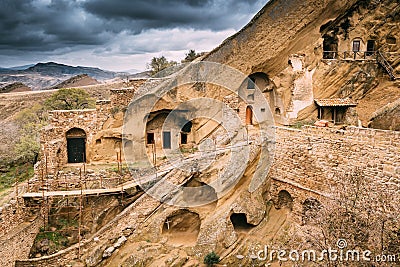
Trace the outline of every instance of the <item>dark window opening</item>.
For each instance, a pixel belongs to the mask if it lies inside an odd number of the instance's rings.
[[[188,137],[187,133],[181,133],[181,144],[187,144],[188,142]]]
[[[154,144],[155,142],[154,133],[147,133],[147,141],[146,139],[147,144]]]
[[[275,108],[275,113],[276,115],[280,115],[281,113],[281,112],[280,108],[276,107],[278,108]]]
[[[248,78],[247,90],[248,89],[255,89],[255,78]]]
[[[96,141],[96,145],[102,144],[101,143],[101,139],[97,139]]]
[[[367,51],[366,55],[369,56],[373,55],[375,51],[375,40],[368,40],[367,43]]]
[[[396,44],[396,40],[397,41],[395,37],[391,36],[388,36],[386,39],[386,43],[389,44]]]
[[[193,125],[191,121],[188,121],[182,128],[181,130],[186,133],[190,133],[192,128],[192,124]]]
[[[267,110],[265,108],[261,108],[261,112],[265,112]]]
[[[232,221],[233,226],[236,231],[247,231],[254,227],[254,225],[248,223],[247,220],[246,214],[242,213],[233,213],[230,217],[231,223]]]
[[[171,149],[171,132],[163,132],[163,148],[166,149]]]

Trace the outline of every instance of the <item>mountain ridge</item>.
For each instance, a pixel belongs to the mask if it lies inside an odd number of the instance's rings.
[[[23,83],[34,90],[43,90],[50,89],[60,83],[76,76],[85,74],[91,77],[101,83],[105,81],[120,77],[130,76],[130,73],[120,72],[115,72],[101,69],[96,67],[74,66],[52,62],[46,62],[44,63],[40,62],[24,70],[17,70],[9,68],[4,68],[0,67],[0,85],[3,87],[18,82]]]

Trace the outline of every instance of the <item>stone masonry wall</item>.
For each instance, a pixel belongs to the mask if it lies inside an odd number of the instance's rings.
[[[142,87],[148,80],[149,79],[135,79],[129,81],[129,88],[117,89],[112,89],[110,98],[112,107],[119,107],[119,108],[123,107],[123,108],[127,107],[132,100],[134,96],[136,91]]]
[[[0,239],[0,266],[5,267],[14,266],[14,262],[18,259],[28,258],[31,247],[36,236],[39,231],[40,227],[43,226],[43,217],[38,216],[33,222],[29,224],[24,228],[19,231],[12,234],[5,239]]]
[[[306,199],[311,197],[321,201],[330,195],[335,188],[340,188],[341,181],[336,174],[351,172],[358,167],[363,171],[364,179],[373,183],[377,183],[378,188],[388,188],[394,192],[400,192],[400,132],[351,127],[346,130],[341,130],[329,128],[320,128],[308,126],[300,130],[285,128],[276,128],[276,145],[275,162],[272,167],[269,175],[272,181],[271,192],[272,199],[276,200],[280,190],[287,190],[294,199],[294,213],[300,213],[302,209],[301,205]]]
[[[42,167],[47,164],[47,169],[48,173],[54,173],[62,166],[67,163],[66,134],[67,131],[73,128],[79,128],[85,131],[86,135],[86,158],[87,162],[90,162],[92,156],[90,146],[95,142],[94,137],[99,130],[102,129],[103,125],[110,116],[110,107],[109,102],[98,102],[96,109],[86,110],[70,110],[54,111],[50,112],[50,124],[42,130],[40,143],[41,145],[42,156],[41,161]]]

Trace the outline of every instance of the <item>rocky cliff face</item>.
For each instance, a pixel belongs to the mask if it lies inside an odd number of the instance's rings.
[[[201,172],[194,171],[195,157],[180,164],[188,164],[190,172],[185,172],[177,168],[168,170],[163,179],[189,187],[208,185],[226,169],[230,175],[240,173],[240,178],[231,191],[216,201],[206,206],[196,207],[178,207],[166,205],[145,194],[118,216],[102,231],[86,241],[81,259],[89,266],[198,266],[201,258],[211,250],[216,250],[230,266],[253,265],[251,256],[266,243],[283,244],[293,241],[302,212],[301,207],[311,195],[315,200],[325,197],[324,187],[332,187],[327,182],[341,171],[353,169],[362,162],[371,181],[379,176],[385,180],[397,179],[398,171],[396,147],[398,134],[355,128],[349,132],[326,129],[310,129],[304,132],[291,129],[278,129],[278,148],[273,168],[266,180],[256,191],[250,192],[249,186],[252,175],[256,173],[256,164],[263,156],[260,151],[263,146],[251,143],[249,160],[242,159],[229,164],[229,153],[216,154],[216,161]],[[316,119],[315,98],[351,98],[359,103],[354,111],[365,126],[373,116],[372,125],[382,128],[393,127],[393,117],[398,115],[398,103],[387,106],[398,99],[398,82],[390,80],[398,75],[399,63],[398,55],[399,21],[398,15],[399,3],[390,0],[376,1],[325,1],[273,0],[267,4],[245,28],[202,59],[230,65],[251,77],[267,98],[278,124],[288,124],[301,120]],[[191,98],[209,96],[216,99],[224,98],[224,93],[197,84],[199,88],[170,91],[156,109],[161,110],[171,109],[180,103]],[[67,261],[75,251],[71,249],[49,259]],[[164,201],[175,194],[156,182],[155,191],[165,190]],[[385,59],[393,70],[384,69],[377,56]],[[112,127],[120,118],[116,117],[107,127]],[[290,191],[299,193],[290,195],[286,189]],[[379,158],[378,151],[385,151]],[[48,259],[37,259],[45,263]],[[152,96],[143,90],[147,97]],[[374,162],[368,160],[375,157]]]
[[[272,93],[274,100],[270,103],[272,111],[278,109],[283,113],[275,117],[277,124],[289,124],[295,121],[317,118],[317,112],[313,99],[324,98],[344,98],[349,97],[358,102],[357,112],[360,120],[366,127],[373,113],[387,104],[395,101],[399,96],[397,83],[390,80],[390,75],[376,60],[378,49],[392,68],[392,76],[400,77],[399,64],[399,3],[391,0],[382,1],[270,1],[245,28],[227,40],[205,57],[205,60],[214,61],[233,66],[248,75],[263,73],[268,76],[273,88]],[[354,48],[360,52],[353,53]]]

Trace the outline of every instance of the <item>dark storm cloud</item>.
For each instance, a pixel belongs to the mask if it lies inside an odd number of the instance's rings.
[[[116,0],[112,1],[104,0],[89,0],[82,5],[87,11],[99,17],[115,21],[123,21],[125,25],[135,26],[132,28],[126,28],[136,31],[153,28],[189,27],[197,29],[204,29],[219,30],[229,28],[234,28],[241,26],[242,22],[239,18],[242,16],[254,13],[254,4],[258,2],[257,0],[237,1],[237,0],[193,1],[187,0],[183,1],[177,0],[160,0],[154,1],[138,0],[134,1],[124,0]]]
[[[150,29],[162,29],[181,28],[218,31],[230,28],[238,29],[250,15],[254,14],[260,6],[260,2],[266,2],[261,0],[158,0],[152,1],[144,0],[14,0],[0,0],[0,53],[15,51],[55,51],[61,53],[67,50],[78,50],[84,47],[96,46],[108,43],[118,34],[125,33],[136,35]]]
[[[104,36],[103,30],[101,29],[101,20],[97,20],[100,24],[96,24],[96,19],[87,17],[76,1],[55,1],[48,3],[44,1],[8,0],[2,0],[0,3],[0,36],[0,49],[5,50],[40,50],[44,51],[53,50],[71,45],[88,45],[99,44],[103,42]]]

